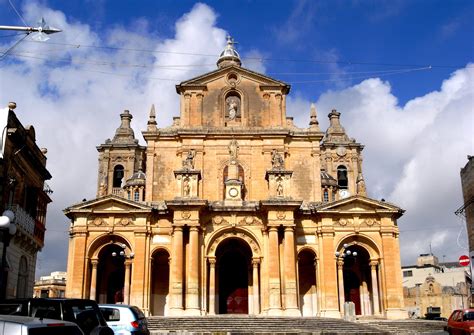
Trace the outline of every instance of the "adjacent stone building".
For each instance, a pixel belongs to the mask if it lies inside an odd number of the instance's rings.
[[[456,262],[444,263],[440,263],[437,257],[431,254],[423,254],[418,257],[416,265],[406,266],[402,267],[405,305],[410,317],[415,318],[425,317],[431,311],[439,311],[442,317],[448,318],[453,310],[469,307],[469,291],[471,284],[471,278],[469,273],[469,268],[461,266]]]
[[[65,298],[66,282],[67,273],[60,271],[56,271],[47,276],[41,276],[39,280],[35,281],[33,295],[33,297],[44,298]]]
[[[46,149],[41,149],[37,146],[34,126],[23,126],[14,111],[16,107],[16,103],[10,103],[8,108],[0,109],[1,138],[0,145],[0,214],[9,209],[14,212],[15,217],[12,223],[17,228],[12,236],[7,236],[8,230],[1,229],[0,250],[1,257],[6,261],[2,265],[2,279],[0,287],[0,297],[13,298],[32,297],[37,254],[44,246],[45,222],[47,206],[51,201],[49,195],[52,191],[45,182],[52,177],[46,168]],[[2,255],[5,250],[5,257]]]
[[[308,112],[308,128],[297,128],[286,114],[286,98],[290,90],[288,84],[244,68],[230,37],[227,46],[218,59],[216,70],[178,84],[176,90],[180,97],[180,114],[168,128],[157,128],[155,108],[151,109],[146,130],[142,132],[147,146],[140,145],[131,127],[132,116],[128,110],[121,114],[121,123],[112,139],[97,147],[99,154],[97,198],[74,205],[64,210],[71,221],[66,292],[67,297],[93,298],[102,303],[123,301],[139,306],[149,315],[197,315],[235,313],[259,315],[277,315],[341,317],[344,301],[353,301],[358,315],[379,315],[389,318],[405,318],[397,221],[404,211],[394,205],[367,197],[362,167],[362,145],[347,135],[340,122],[340,113],[335,110],[329,112],[330,125],[326,132],[320,131],[315,105]]]

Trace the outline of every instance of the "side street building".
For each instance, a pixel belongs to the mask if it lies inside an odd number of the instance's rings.
[[[34,126],[23,126],[14,111],[16,104],[11,102],[8,108],[0,110],[1,139],[0,158],[0,214],[8,209],[12,210],[15,216],[12,222],[16,227],[16,231],[11,237],[7,229],[1,229],[0,250],[2,257],[2,271],[0,284],[1,296],[8,298],[32,297],[33,291],[37,254],[44,246],[45,222],[47,206],[51,201],[49,195],[51,191],[45,181],[50,179],[51,175],[46,168],[46,149],[41,149],[37,146]]]
[[[418,257],[416,265],[402,267],[405,305],[410,317],[415,318],[424,317],[428,314],[438,311],[442,317],[448,318],[454,309],[460,309],[469,307],[469,292],[471,285],[471,278],[468,267],[460,266],[457,262],[445,263],[439,263],[438,258],[431,254],[423,254]]]
[[[67,297],[90,298],[102,303],[124,302],[139,306],[149,315],[207,315],[231,313],[271,315],[342,317],[344,302],[353,301],[357,315],[376,315],[388,318],[403,318],[407,316],[404,306],[397,220],[404,211],[391,203],[368,198],[363,176],[362,145],[348,136],[340,121],[341,114],[335,110],[329,112],[330,125],[325,132],[320,129],[315,105],[308,112],[308,128],[298,128],[286,113],[286,98],[290,91],[288,84],[242,67],[240,58],[230,37],[217,62],[217,69],[175,85],[180,98],[180,117],[175,117],[170,127],[157,128],[157,111],[152,107],[146,129],[142,133],[147,146],[140,145],[131,126],[132,116],[128,110],[120,114],[121,123],[114,136],[97,147],[99,155],[97,198],[70,206],[63,211],[71,219],[66,289]]]
[[[66,272],[56,271],[47,276],[41,276],[39,280],[35,281],[34,288],[33,297],[44,298],[65,298],[66,280],[67,275]]]

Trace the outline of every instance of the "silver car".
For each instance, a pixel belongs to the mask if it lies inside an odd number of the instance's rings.
[[[138,307],[134,306],[119,304],[99,304],[99,308],[106,321],[108,326],[113,330],[115,335],[149,335],[148,324],[144,314]]]
[[[80,328],[74,323],[66,321],[40,318],[26,316],[10,315],[0,315],[0,335],[63,335],[67,334],[70,335],[84,335]]]

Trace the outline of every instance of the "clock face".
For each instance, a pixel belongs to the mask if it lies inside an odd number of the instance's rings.
[[[229,189],[228,194],[232,197],[236,197],[238,195],[238,191],[237,188],[233,187]]]
[[[339,156],[345,156],[346,154],[346,148],[342,146],[340,146],[336,148],[336,154]]]
[[[340,191],[339,189],[339,194],[340,198],[346,198],[350,196],[350,192],[346,189],[341,189]]]

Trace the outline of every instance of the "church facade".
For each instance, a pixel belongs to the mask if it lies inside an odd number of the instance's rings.
[[[326,132],[320,131],[315,105],[308,112],[308,128],[297,128],[286,114],[286,97],[290,90],[288,84],[244,68],[230,38],[218,61],[216,70],[183,82],[175,87],[180,99],[180,114],[168,128],[157,128],[155,107],[150,111],[147,129],[142,132],[147,146],[140,145],[131,127],[132,115],[127,111],[121,114],[121,123],[112,139],[97,147],[99,154],[97,198],[67,207],[64,211],[71,221],[68,259],[66,297],[92,298],[101,303],[125,302],[138,306],[148,315],[207,315],[233,313],[270,315],[342,317],[344,302],[353,301],[357,315],[377,315],[388,318],[405,318],[397,220],[404,212],[397,206],[367,197],[362,168],[362,145],[347,135],[340,122],[340,113],[334,110],[329,113],[330,124]]]

